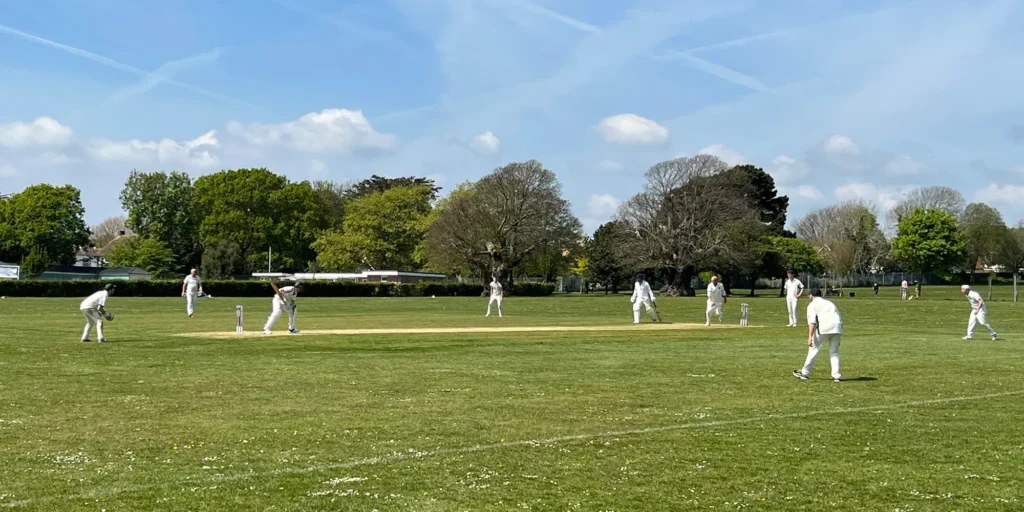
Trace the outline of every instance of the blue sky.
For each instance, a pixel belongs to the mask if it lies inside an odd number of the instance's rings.
[[[863,198],[883,210],[915,186],[948,185],[1000,209],[1010,224],[1024,218],[1024,5],[1020,0],[785,0],[640,0],[629,2],[590,0],[228,0],[35,0],[0,0],[0,192],[11,192],[40,181],[81,187],[90,224],[120,213],[118,193],[129,170],[184,170],[195,176],[225,168],[265,166],[292,179],[356,180],[374,174],[431,176],[447,189],[510,161],[538,159],[555,172],[588,231],[612,217],[618,203],[641,190],[644,170],[657,161],[702,152],[718,155],[730,163],[753,163],[767,169],[791,198],[790,222],[813,209],[843,200]]]

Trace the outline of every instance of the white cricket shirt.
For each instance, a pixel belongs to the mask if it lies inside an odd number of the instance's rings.
[[[785,289],[787,297],[797,297],[797,294],[805,287],[800,280],[796,278],[792,279],[787,279],[785,282]]]
[[[493,282],[489,284],[491,292],[491,298],[500,298],[503,288],[501,284],[497,282]]]
[[[279,288],[281,293],[275,296],[275,300],[277,300],[289,304],[289,305],[294,304],[297,293],[294,286],[287,286]]]
[[[635,283],[634,290],[631,300],[635,301],[638,300],[647,300],[654,301],[654,296],[650,286],[646,281]]]
[[[81,310],[97,309],[101,306],[105,306],[105,302],[110,294],[105,290],[100,291],[96,292],[85,299],[83,301],[80,305]]]
[[[977,310],[980,304],[982,312],[987,312],[987,305],[983,303],[982,296],[976,291],[972,290],[967,294],[967,298],[971,304],[972,310]]]
[[[842,334],[843,330],[843,326],[841,316],[835,304],[823,298],[815,297],[808,305],[806,315],[807,313],[808,324],[816,324],[818,334]]]
[[[715,284],[710,282],[707,288],[708,301],[713,301],[717,305],[723,304],[724,300],[724,287],[721,283]]]
[[[183,282],[186,286],[187,292],[192,293],[196,291],[199,286],[201,282],[200,278],[198,276],[194,276],[190,275],[186,276]]]

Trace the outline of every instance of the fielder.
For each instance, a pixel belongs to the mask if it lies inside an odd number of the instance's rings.
[[[105,303],[108,297],[114,292],[115,286],[112,284],[106,284],[103,290],[96,292],[85,299],[80,305],[80,309],[87,321],[81,339],[82,342],[90,342],[89,335],[94,325],[96,330],[98,341],[102,343],[107,341],[104,336],[102,326],[104,318],[112,318],[111,314],[105,310]]]
[[[633,293],[630,300],[633,305],[634,324],[640,324],[640,316],[641,304],[645,307],[648,314],[654,323],[659,321],[655,308],[655,298],[652,290],[643,273],[637,273],[636,280]]]
[[[195,304],[198,294],[203,292],[201,280],[197,274],[197,270],[193,268],[188,276],[184,280],[182,290],[182,297],[186,298],[186,308],[188,316],[193,317],[195,310]]]
[[[296,316],[297,306],[295,300],[298,294],[302,289],[301,282],[296,280],[292,286],[287,286],[279,288],[274,284],[270,284],[275,291],[275,295],[272,300],[272,312],[263,330],[263,334],[267,335],[271,334],[271,329],[283,312],[287,310],[289,314],[289,333],[297,335],[300,331],[296,327]]]
[[[794,276],[794,272],[790,269],[787,273],[787,279],[785,282],[785,287],[786,299],[789,317],[789,323],[786,327],[796,327],[798,324],[798,311],[797,313],[798,300],[804,290],[804,286],[801,281]]]
[[[487,309],[486,317],[491,316],[491,312],[492,304],[497,304],[497,309],[498,317],[501,318],[502,314],[503,288],[496,275],[494,276],[489,286],[490,292],[490,297]]]
[[[707,293],[706,326],[711,326],[712,313],[716,314],[720,322],[723,322],[722,307],[726,302],[724,286],[718,280],[718,276],[711,276],[711,282],[707,288]]]
[[[904,280],[903,280],[901,284],[901,300],[908,300],[909,298],[909,285],[908,281]]]
[[[821,347],[827,342],[829,346],[832,379],[836,382],[841,382],[839,350],[843,329],[842,317],[834,303],[822,297],[821,289],[816,288],[811,290],[809,296],[810,302],[807,308],[808,328],[808,354],[802,369],[794,370],[793,375],[802,380],[807,380],[814,367],[815,361]]]
[[[969,285],[963,285],[961,288],[961,293],[967,296],[972,308],[969,320],[967,335],[962,340],[972,340],[975,331],[978,324],[984,326],[990,333],[992,340],[996,340],[998,336],[996,332],[987,321],[987,307],[984,300],[978,292],[971,290]]]

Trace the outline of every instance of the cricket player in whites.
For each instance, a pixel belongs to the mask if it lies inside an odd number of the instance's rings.
[[[289,333],[297,335],[300,331],[296,327],[296,316],[297,306],[295,300],[298,294],[302,289],[301,282],[296,280],[292,286],[287,286],[279,288],[272,282],[271,285],[275,292],[275,296],[272,300],[272,313],[267,322],[263,330],[263,334],[269,335],[273,326],[286,309],[289,314]]]
[[[726,300],[724,286],[718,280],[718,276],[712,276],[711,281],[707,288],[706,326],[711,326],[712,313],[716,314],[720,322],[723,322],[722,308]]]
[[[656,304],[653,292],[643,273],[637,274],[633,293],[630,300],[633,305],[634,324],[640,324],[640,316],[641,304],[645,307],[648,314],[654,323],[660,321],[656,313],[654,305]]]
[[[795,277],[793,270],[787,271],[787,279],[785,282],[785,289],[786,299],[789,317],[789,323],[786,327],[794,327],[798,326],[798,299],[802,294],[804,289],[804,285],[799,279]]]
[[[197,274],[197,270],[193,268],[188,276],[184,280],[182,290],[182,297],[186,298],[186,307],[188,316],[193,317],[195,310],[195,304],[198,294],[202,292],[202,285],[201,280]]]
[[[961,287],[961,293],[967,296],[972,308],[969,320],[967,335],[962,339],[967,340],[972,340],[978,323],[987,328],[990,333],[992,340],[996,340],[998,336],[996,332],[987,321],[987,307],[984,300],[978,292],[972,290],[968,284]]]
[[[81,339],[82,342],[90,342],[89,335],[94,325],[96,330],[98,341],[102,343],[107,341],[104,336],[102,326],[104,317],[108,317],[109,313],[105,309],[105,303],[108,297],[114,292],[115,288],[114,284],[106,284],[104,289],[94,293],[85,299],[80,305],[80,309],[87,321]]]
[[[794,370],[793,375],[802,380],[807,380],[814,367],[815,361],[820,349],[824,344],[828,343],[832,378],[836,382],[841,382],[839,350],[843,329],[842,317],[834,303],[823,298],[821,290],[816,288],[810,291],[810,302],[807,308],[808,330],[808,354],[802,369]]]
[[[489,284],[490,296],[489,302],[487,308],[486,317],[491,316],[491,312],[492,304],[497,304],[497,309],[498,317],[501,319],[502,315],[503,287],[499,281],[498,276],[494,275],[492,278],[492,282]]]

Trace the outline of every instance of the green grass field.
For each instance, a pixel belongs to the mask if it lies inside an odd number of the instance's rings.
[[[750,298],[751,326],[738,328],[740,297],[730,299],[726,309],[728,328],[654,329],[491,333],[315,335],[206,338],[180,334],[234,331],[234,304],[245,304],[247,330],[258,331],[269,312],[270,299],[201,298],[196,318],[185,317],[183,300],[112,297],[107,304],[118,317],[106,326],[108,344],[78,342],[83,323],[76,299],[4,299],[0,303],[0,506],[17,510],[252,510],[467,511],[490,510],[672,511],[691,510],[1024,510],[1024,330],[1019,326],[1024,306],[1009,303],[1010,288],[997,288],[988,316],[1003,339],[962,342],[970,306],[953,288],[929,288],[923,300],[898,302],[895,288],[837,300],[847,325],[842,347],[844,383],[829,380],[827,352],[809,382],[791,377],[806,355],[806,327],[786,329],[785,303],[779,298]],[[628,326],[632,319],[627,295],[507,299],[504,319],[482,317],[487,299],[300,299],[299,327],[305,330],[519,326]],[[666,321],[703,324],[704,299],[659,300]]]

